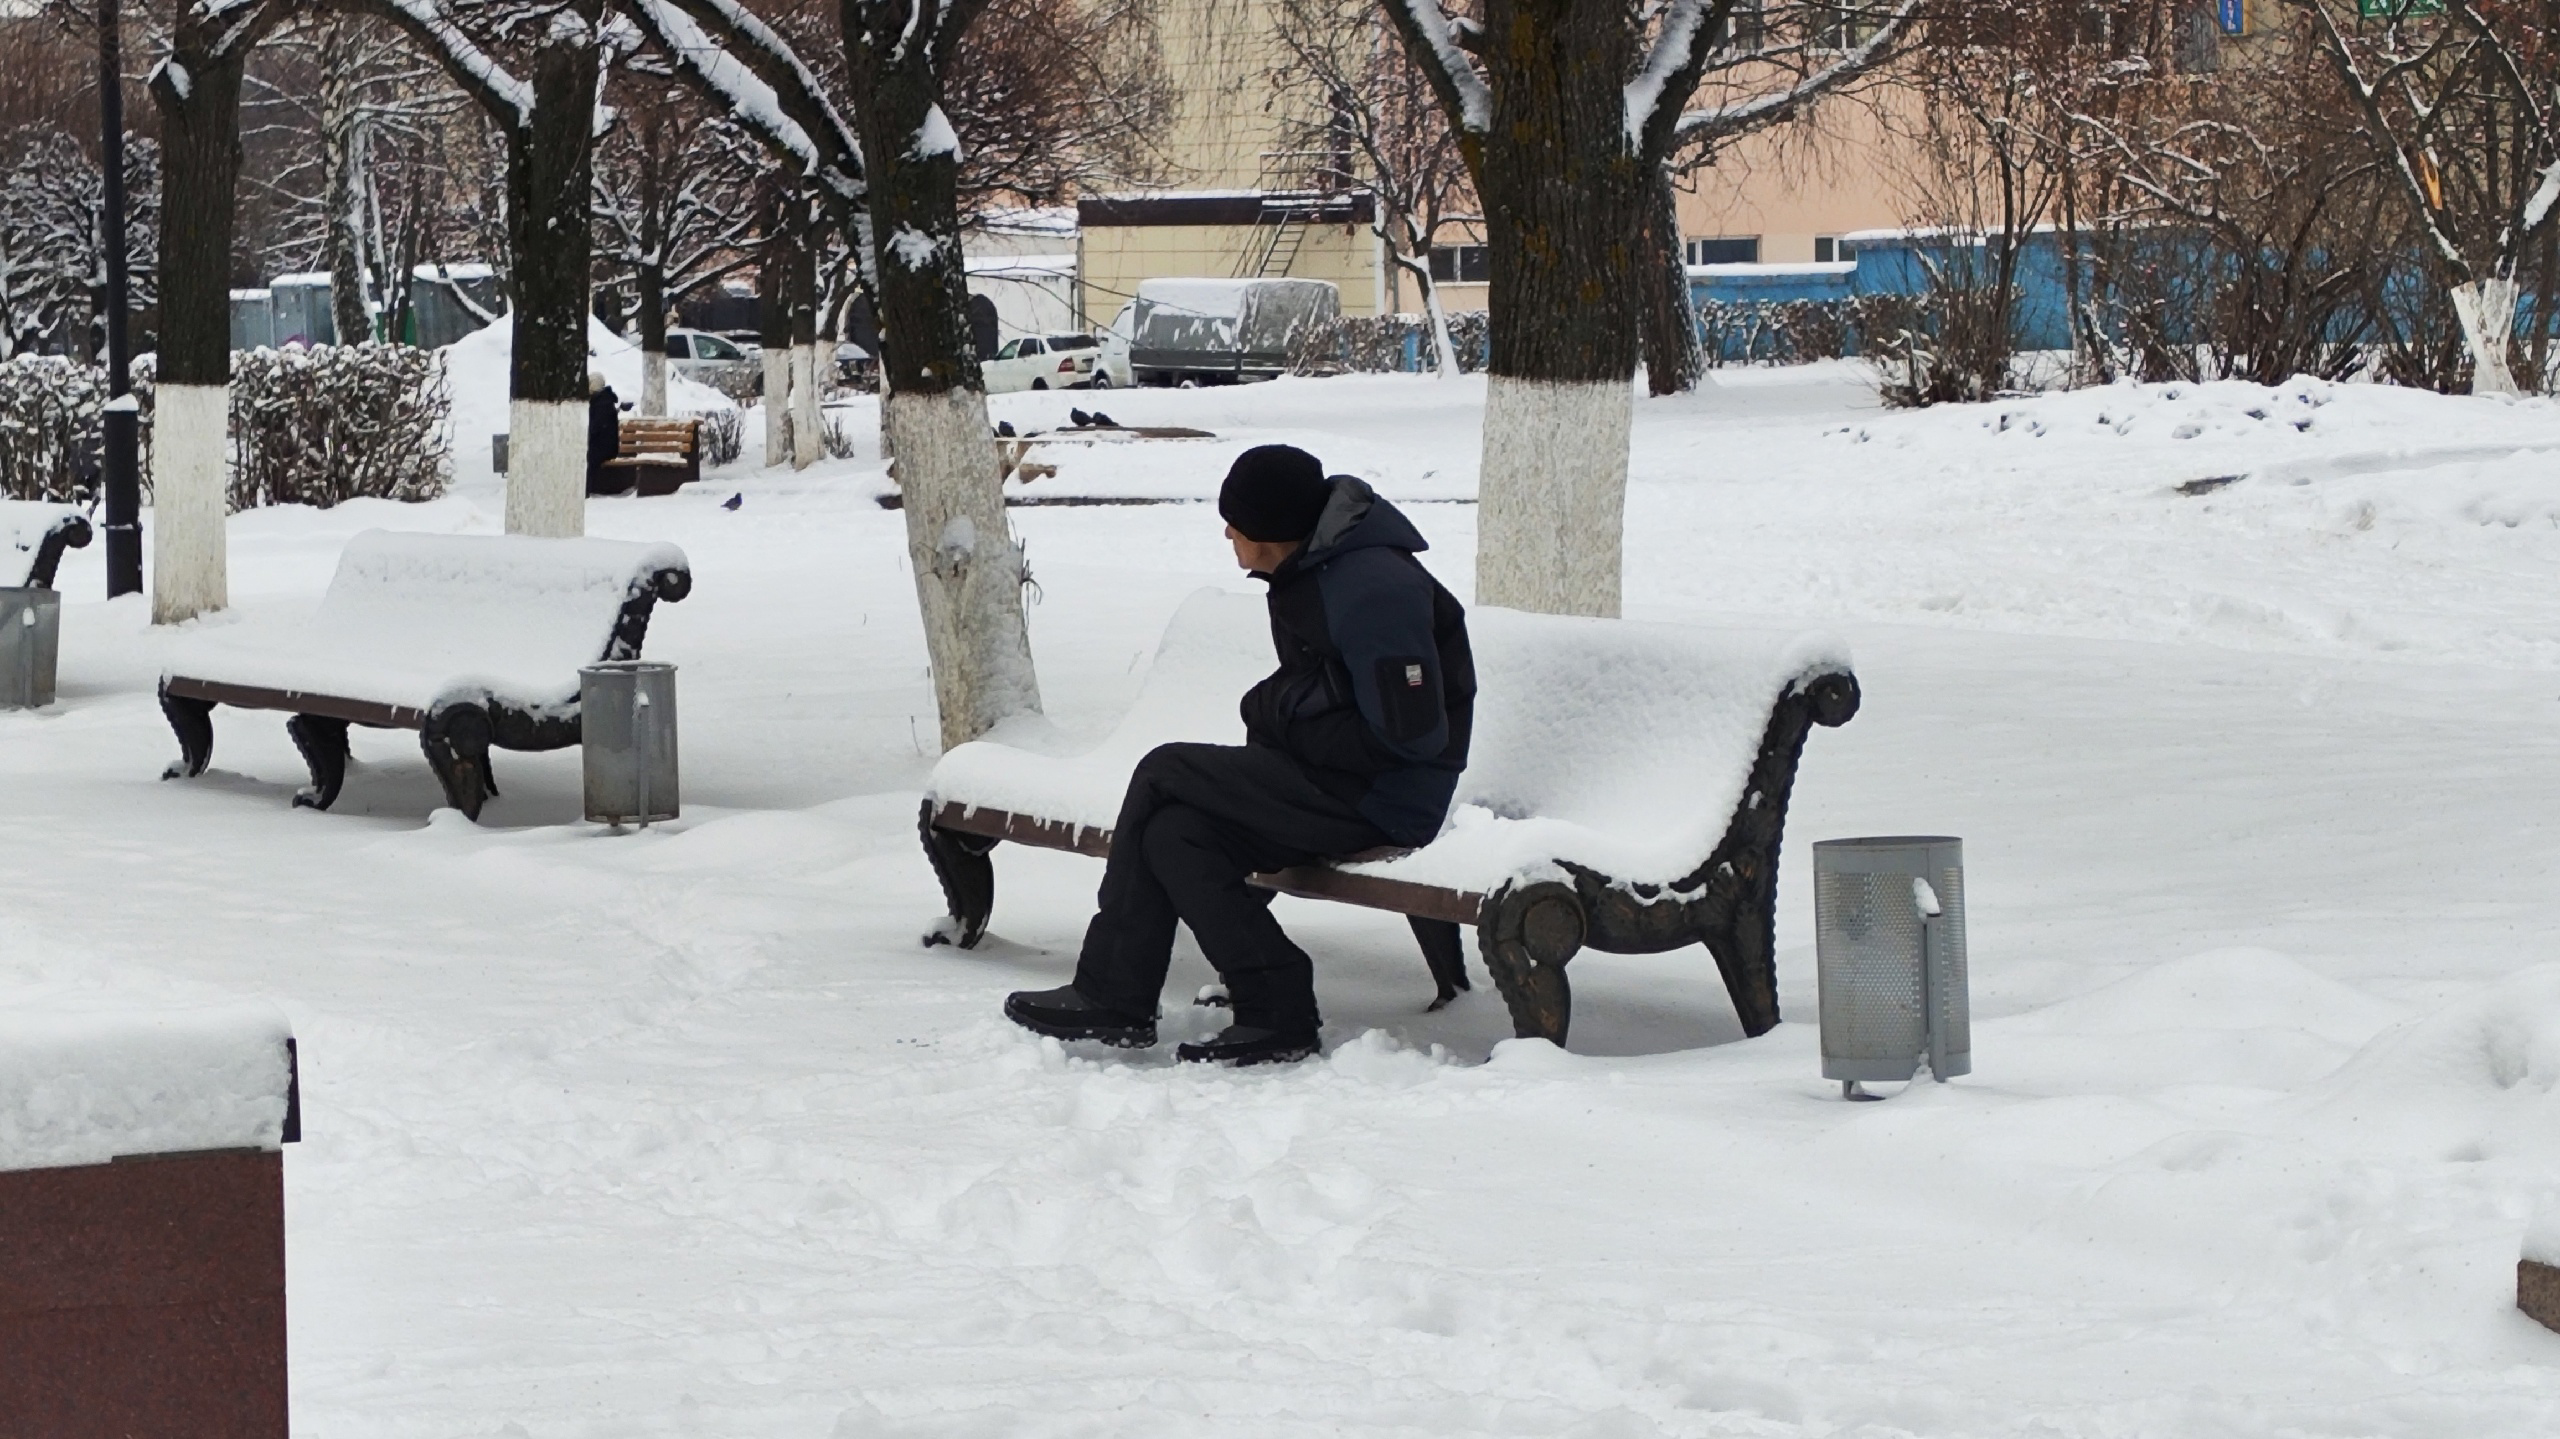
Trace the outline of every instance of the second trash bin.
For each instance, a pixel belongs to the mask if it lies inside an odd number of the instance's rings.
[[[680,813],[675,666],[658,661],[606,661],[580,669],[585,818],[615,825],[675,819]]]
[[[60,594],[50,588],[31,587],[0,587],[0,708],[42,708],[55,700],[59,640]]]
[[[1923,1063],[1939,1081],[1971,1072],[1962,842],[1948,836],[1842,838],[1813,845],[1821,1045],[1824,1078],[1841,1081],[1852,1098],[1857,1082],[1911,1080]]]

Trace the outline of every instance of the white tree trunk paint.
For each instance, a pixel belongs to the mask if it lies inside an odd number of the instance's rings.
[[[1616,617],[1620,611],[1624,496],[1633,406],[1631,381],[1579,382],[1534,380],[1494,375],[1488,384],[1479,490],[1478,603],[1546,613]]]
[[[977,738],[1008,716],[1039,711],[1040,704],[1022,600],[1023,556],[1007,525],[983,392],[958,390],[939,394],[894,394],[884,402],[884,425],[894,444],[909,547],[932,669],[944,748]]]
[[[227,606],[228,386],[163,384],[156,389],[151,452],[152,522],[152,617],[155,624],[178,623]]]
[[[510,402],[509,460],[506,481],[505,525],[506,533],[548,537],[575,537],[583,534],[589,405],[580,401],[542,401],[517,399]]]
[[[643,350],[642,355],[642,389],[638,414],[649,417],[664,417],[667,413],[667,357],[663,352]]]
[[[1427,312],[1438,357],[1437,372],[1440,379],[1447,380],[1461,377],[1461,368],[1455,352],[1445,309],[1438,286],[1425,281],[1423,286]]]
[[[766,347],[761,353],[763,386],[762,407],[764,418],[764,465],[768,468],[786,463],[790,456],[790,366],[789,347]]]
[[[2508,358],[2519,285],[2513,279],[2490,279],[2451,287],[2449,294],[2474,366],[2470,389],[2476,395],[2519,393]]]
[[[792,462],[795,468],[804,469],[823,458],[821,415],[818,387],[817,345],[793,345],[791,355],[791,424]]]

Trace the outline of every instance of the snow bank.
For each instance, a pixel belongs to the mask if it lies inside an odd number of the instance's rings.
[[[2560,963],[2544,963],[2481,986],[2374,1041],[2338,1073],[2309,1107],[2309,1123],[2347,1139],[2368,1152],[2396,1152],[2437,1159],[2512,1158],[2543,1166],[2560,1165]]]
[[[673,545],[604,540],[396,533],[376,530],[350,539],[319,609],[306,620],[253,619],[188,635],[172,648],[165,675],[320,694],[427,710],[444,701],[494,699],[523,710],[574,711],[579,687],[577,670],[602,658],[623,603],[658,570],[688,568],[685,553]]]
[[[2521,1257],[2551,1266],[2560,1266],[2560,1196],[2542,1201],[2524,1238]]]
[[[0,499],[0,586],[16,587],[27,584],[44,540],[67,521],[83,518],[77,507],[42,502]]]
[[[508,433],[513,328],[510,316],[504,316],[444,348],[451,399],[449,436],[457,480],[493,477],[491,436]],[[590,314],[588,321],[589,368],[601,372],[623,400],[636,403],[642,392],[641,352],[636,345],[618,336]],[[737,408],[728,396],[670,370],[667,381],[668,409],[672,415],[683,416]]]
[[[138,1004],[118,996],[86,994],[0,999],[0,1171],[99,1163],[123,1155],[244,1147],[275,1148],[281,1141],[290,1072],[284,1045],[292,1030],[280,1013],[266,1005],[177,1006]]]
[[[1713,851],[1740,800],[1774,701],[1797,678],[1849,666],[1841,643],[1659,624],[1543,616],[1478,606],[1469,617],[1479,681],[1470,762],[1441,838],[1402,859],[1354,867],[1365,874],[1480,891],[1570,860],[1627,881],[1660,884],[1690,873]],[[1244,690],[1273,668],[1266,608],[1258,597],[1203,590],[1177,611],[1135,705],[1101,746],[1072,758],[1033,753],[1017,735],[963,745],[945,755],[926,785],[930,797],[1109,829],[1135,762],[1156,745],[1178,741],[1235,744],[1243,739],[1237,704]]]

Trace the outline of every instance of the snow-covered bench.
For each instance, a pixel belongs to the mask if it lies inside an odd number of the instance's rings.
[[[92,538],[92,527],[82,511],[72,506],[33,501],[0,500],[0,587],[52,588],[63,549],[87,547]]]
[[[280,1145],[300,1138],[291,1032],[282,1016],[266,1005],[134,1006],[120,998],[0,992],[0,1433],[11,1435],[285,1435],[287,1420],[284,1191]]]
[[[475,820],[486,797],[497,793],[489,771],[488,750],[548,751],[581,743],[579,668],[601,661],[639,657],[655,602],[683,600],[692,585],[687,559],[675,545],[516,536],[452,536],[369,531],[350,539],[318,609],[303,621],[253,621],[189,634],[169,659],[160,686],[161,704],[183,752],[164,778],[201,775],[211,757],[213,705],[287,711],[289,732],[310,769],[312,785],[295,796],[295,804],[327,809],[338,795],[347,763],[347,725],[415,730],[450,804]]]
[[[1582,948],[1651,954],[1703,942],[1714,955],[1745,1031],[1756,1036],[1777,1023],[1773,916],[1781,833],[1802,745],[1812,725],[1843,725],[1857,710],[1860,691],[1841,645],[1658,624],[1552,617],[1478,607],[1469,618],[1479,680],[1470,763],[1443,834],[1427,847],[1255,876],[1264,888],[1406,914],[1446,1003],[1466,983],[1458,925],[1470,925],[1520,1034],[1564,1042],[1571,1012],[1564,966]],[[1272,665],[1266,608],[1258,597],[1200,592],[1176,613],[1134,706],[1107,740],[1080,756],[1045,755],[988,739],[946,753],[928,779],[919,830],[952,914],[932,938],[974,946],[993,908],[992,847],[1001,840],[1104,857],[1128,774],[1148,750],[1171,741],[1241,743],[1240,694]]]

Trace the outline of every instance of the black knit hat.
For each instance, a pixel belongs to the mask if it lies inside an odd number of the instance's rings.
[[[1302,541],[1313,533],[1332,489],[1320,462],[1309,453],[1289,445],[1263,445],[1246,451],[1235,460],[1222,486],[1218,508],[1223,518],[1246,538],[1261,542]]]

